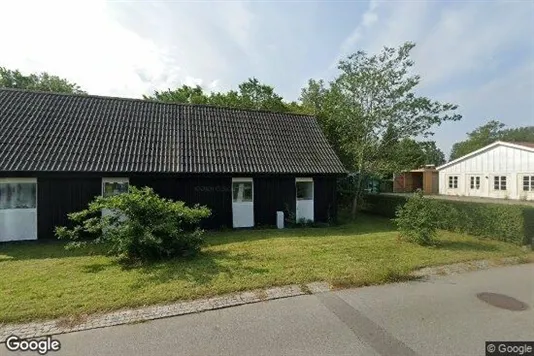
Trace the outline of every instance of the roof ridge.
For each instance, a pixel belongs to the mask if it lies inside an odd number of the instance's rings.
[[[300,116],[316,119],[314,115],[305,114],[301,113],[285,112],[274,111],[262,109],[257,109],[239,108],[228,106],[224,106],[209,104],[178,103],[160,101],[149,99],[135,98],[89,94],[68,93],[44,91],[40,90],[14,88],[0,87],[0,91],[26,92],[30,93],[52,95],[60,96],[83,97],[114,100],[155,103],[160,105],[179,106],[202,107],[233,110],[247,112],[259,112],[279,114],[285,115]]]

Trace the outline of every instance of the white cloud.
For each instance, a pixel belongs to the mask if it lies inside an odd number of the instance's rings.
[[[436,133],[435,138],[448,153],[454,142],[465,139],[466,134],[490,120],[497,120],[503,122],[509,127],[534,126],[534,62],[530,62],[509,71],[504,75],[490,80],[474,89],[458,89],[440,95],[438,99],[458,103],[459,111],[463,116],[461,124],[455,123],[447,123]]]
[[[190,75],[177,60],[175,48],[169,43],[159,42],[141,36],[117,21],[109,4],[99,0],[88,2],[62,1],[18,2],[14,1],[2,3],[3,12],[14,14],[24,14],[24,16],[4,16],[0,24],[0,40],[3,52],[0,58],[0,65],[19,70],[25,73],[46,71],[66,78],[80,85],[84,90],[95,94],[138,97],[155,89],[174,87],[182,83],[201,83],[202,79]],[[25,20],[21,27],[21,17]]]
[[[488,3],[484,4],[471,2],[460,7],[442,11],[439,20],[430,31],[420,31],[428,34],[421,38],[420,44],[414,54],[418,70],[422,76],[424,86],[430,86],[464,74],[471,74],[495,69],[499,64],[496,60],[497,56],[517,45],[532,45],[531,33],[534,32],[532,21],[534,13],[534,5],[526,3]]]
[[[395,47],[407,41],[412,41],[418,43],[412,55],[416,63],[416,70],[423,78],[423,85],[428,86],[439,84],[453,76],[459,76],[465,73],[493,68],[498,64],[495,60],[496,55],[516,45],[533,45],[531,35],[534,31],[532,20],[534,13],[534,3],[524,2],[472,2],[444,4],[420,1],[380,3],[377,7],[371,0],[369,8],[364,14],[360,23],[340,46],[339,58],[358,49],[364,49],[371,53],[378,53],[383,46]],[[377,20],[371,22],[370,18]]]
[[[330,68],[336,68],[339,60],[349,52],[353,50],[355,46],[359,44],[365,35],[379,19],[377,12],[378,2],[374,0],[371,0],[367,9],[365,13],[361,17],[361,22],[346,39],[342,42],[340,52],[331,65]]]
[[[497,119],[510,126],[534,125],[534,42],[532,38],[534,31],[534,2],[455,2],[449,3],[413,1],[383,3],[364,14],[360,22],[340,47],[336,59],[360,49],[376,54],[384,46],[395,47],[407,41],[417,42],[412,56],[415,63],[414,71],[421,75],[422,81],[418,91],[441,100],[459,104],[459,112],[463,115],[462,124],[448,123],[438,129],[435,137],[440,145],[448,150],[456,140],[464,139],[464,131],[469,131],[483,124],[489,119]],[[375,22],[369,21],[369,12],[378,18]]]

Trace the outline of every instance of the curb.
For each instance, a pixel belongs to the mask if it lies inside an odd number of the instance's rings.
[[[24,339],[41,337],[106,327],[143,322],[158,319],[190,314],[242,305],[303,295],[313,293],[319,293],[329,291],[330,287],[327,283],[315,282],[302,287],[298,285],[291,285],[261,290],[256,290],[210,298],[164,305],[159,305],[119,311],[103,314],[96,314],[75,320],[61,319],[21,324],[12,324],[0,325],[0,344],[4,342],[9,336],[14,335]]]
[[[334,288],[326,282],[314,282],[301,286],[296,284],[266,289],[261,289],[197,300],[123,310],[102,314],[95,314],[70,320],[65,318],[40,322],[34,322],[22,324],[0,324],[0,344],[4,343],[9,336],[14,335],[24,339],[35,338],[120,325],[138,323],[153,320],[214,310],[249,304],[310,294],[326,293]],[[495,267],[529,263],[517,257],[509,257],[496,260],[479,260],[453,264],[422,268],[412,272],[411,276],[419,278],[429,278],[488,269]]]

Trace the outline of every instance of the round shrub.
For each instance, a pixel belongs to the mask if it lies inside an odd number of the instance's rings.
[[[199,226],[200,221],[210,216],[211,212],[207,207],[199,206],[187,207],[184,202],[161,198],[150,188],[146,187],[141,189],[132,186],[128,193],[107,197],[96,197],[85,210],[69,214],[69,220],[73,222],[73,228],[61,227],[56,227],[56,236],[61,239],[71,240],[66,247],[76,247],[91,243],[97,243],[104,244],[108,249],[109,254],[117,256],[123,259],[133,261],[137,260],[146,261],[194,255],[199,251],[203,243],[203,231]],[[111,213],[102,214],[106,210]]]

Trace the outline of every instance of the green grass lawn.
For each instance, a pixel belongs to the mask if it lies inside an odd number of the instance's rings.
[[[61,243],[0,244],[0,322],[14,322],[79,315],[122,308],[196,298],[270,286],[317,281],[326,281],[339,286],[357,286],[380,283],[400,279],[416,268],[479,259],[492,259],[507,256],[522,256],[532,260],[533,253],[524,253],[520,247],[496,241],[483,240],[460,234],[440,232],[441,244],[437,247],[422,247],[397,240],[397,234],[388,220],[363,215],[358,222],[335,227],[279,230],[254,230],[215,232],[207,234],[207,244],[200,257],[185,261],[174,261],[127,269],[117,264],[114,259],[104,256],[97,247],[66,251]]]

